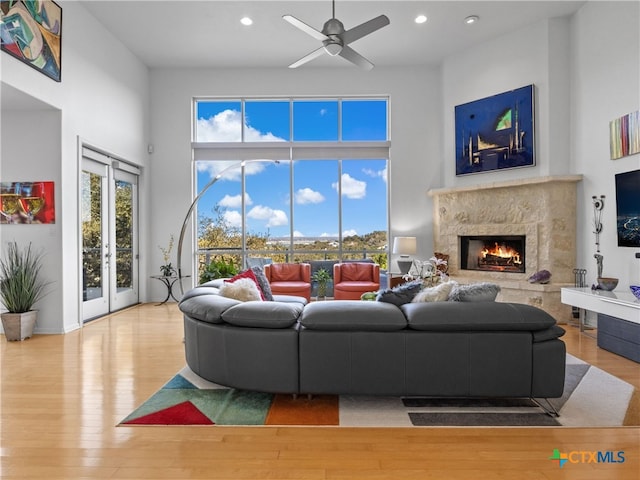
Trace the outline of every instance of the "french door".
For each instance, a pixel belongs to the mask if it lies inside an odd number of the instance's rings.
[[[86,321],[138,303],[138,211],[137,207],[138,177],[136,168],[112,159],[103,154],[83,147],[82,164],[80,178],[80,214],[82,282],[82,320]]]

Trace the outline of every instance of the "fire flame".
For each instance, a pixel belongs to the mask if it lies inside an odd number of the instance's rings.
[[[516,251],[510,247],[506,247],[505,245],[500,245],[496,242],[491,250],[486,247],[481,251],[483,258],[486,258],[487,255],[491,255],[503,258],[511,259],[514,264],[521,264],[520,254]]]

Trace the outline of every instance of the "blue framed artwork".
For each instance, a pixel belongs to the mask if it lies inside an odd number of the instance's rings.
[[[62,8],[52,0],[1,0],[0,7],[2,18],[0,25],[0,49],[9,54],[54,80],[60,82],[61,76]]]
[[[535,166],[534,98],[534,84],[464,104],[455,107],[456,169],[457,176],[511,168]]]

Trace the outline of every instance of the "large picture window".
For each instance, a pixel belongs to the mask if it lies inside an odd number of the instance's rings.
[[[388,198],[387,171],[389,155],[387,98],[340,98],[242,99],[194,99],[194,172],[197,195],[219,174],[219,180],[204,193],[197,204],[197,262],[201,268],[212,260],[232,262],[239,268],[258,263],[371,258],[385,267],[388,253]]]

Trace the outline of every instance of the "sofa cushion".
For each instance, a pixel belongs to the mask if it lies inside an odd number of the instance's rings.
[[[221,316],[224,311],[235,305],[242,304],[237,300],[224,297],[220,295],[211,293],[212,287],[198,287],[186,293],[184,297],[178,305],[180,310],[189,317],[209,323],[224,323]]]
[[[228,298],[232,298],[241,301],[262,301],[262,296],[258,286],[251,278],[246,277],[244,278],[240,278],[232,282],[225,282],[220,288],[220,295]]]
[[[397,286],[391,289],[380,290],[376,298],[377,301],[389,303],[398,306],[411,302],[417,293],[423,288],[423,284],[422,280],[414,280]]]
[[[269,302],[253,301],[235,305],[229,308],[222,313],[222,319],[226,322],[236,326],[262,328],[288,328],[295,324],[303,311],[304,305],[296,302]]]
[[[452,290],[449,296],[449,300],[453,301],[468,302],[478,302],[495,301],[496,297],[500,290],[500,286],[499,285],[487,282],[483,282],[466,285],[455,285]]]
[[[401,311],[395,306],[391,304],[378,302],[369,302],[357,300],[337,300],[335,301],[328,301],[312,302],[305,307],[300,320],[303,327],[314,330],[335,331],[373,331],[380,332],[401,330],[406,328],[407,322]]]
[[[473,305],[469,305],[465,302],[430,302],[426,303],[410,303],[402,305],[401,309],[407,318],[409,328],[416,330],[429,331],[534,331],[546,330],[556,324],[555,319],[543,310],[529,305],[513,303],[489,302],[479,302]]]

